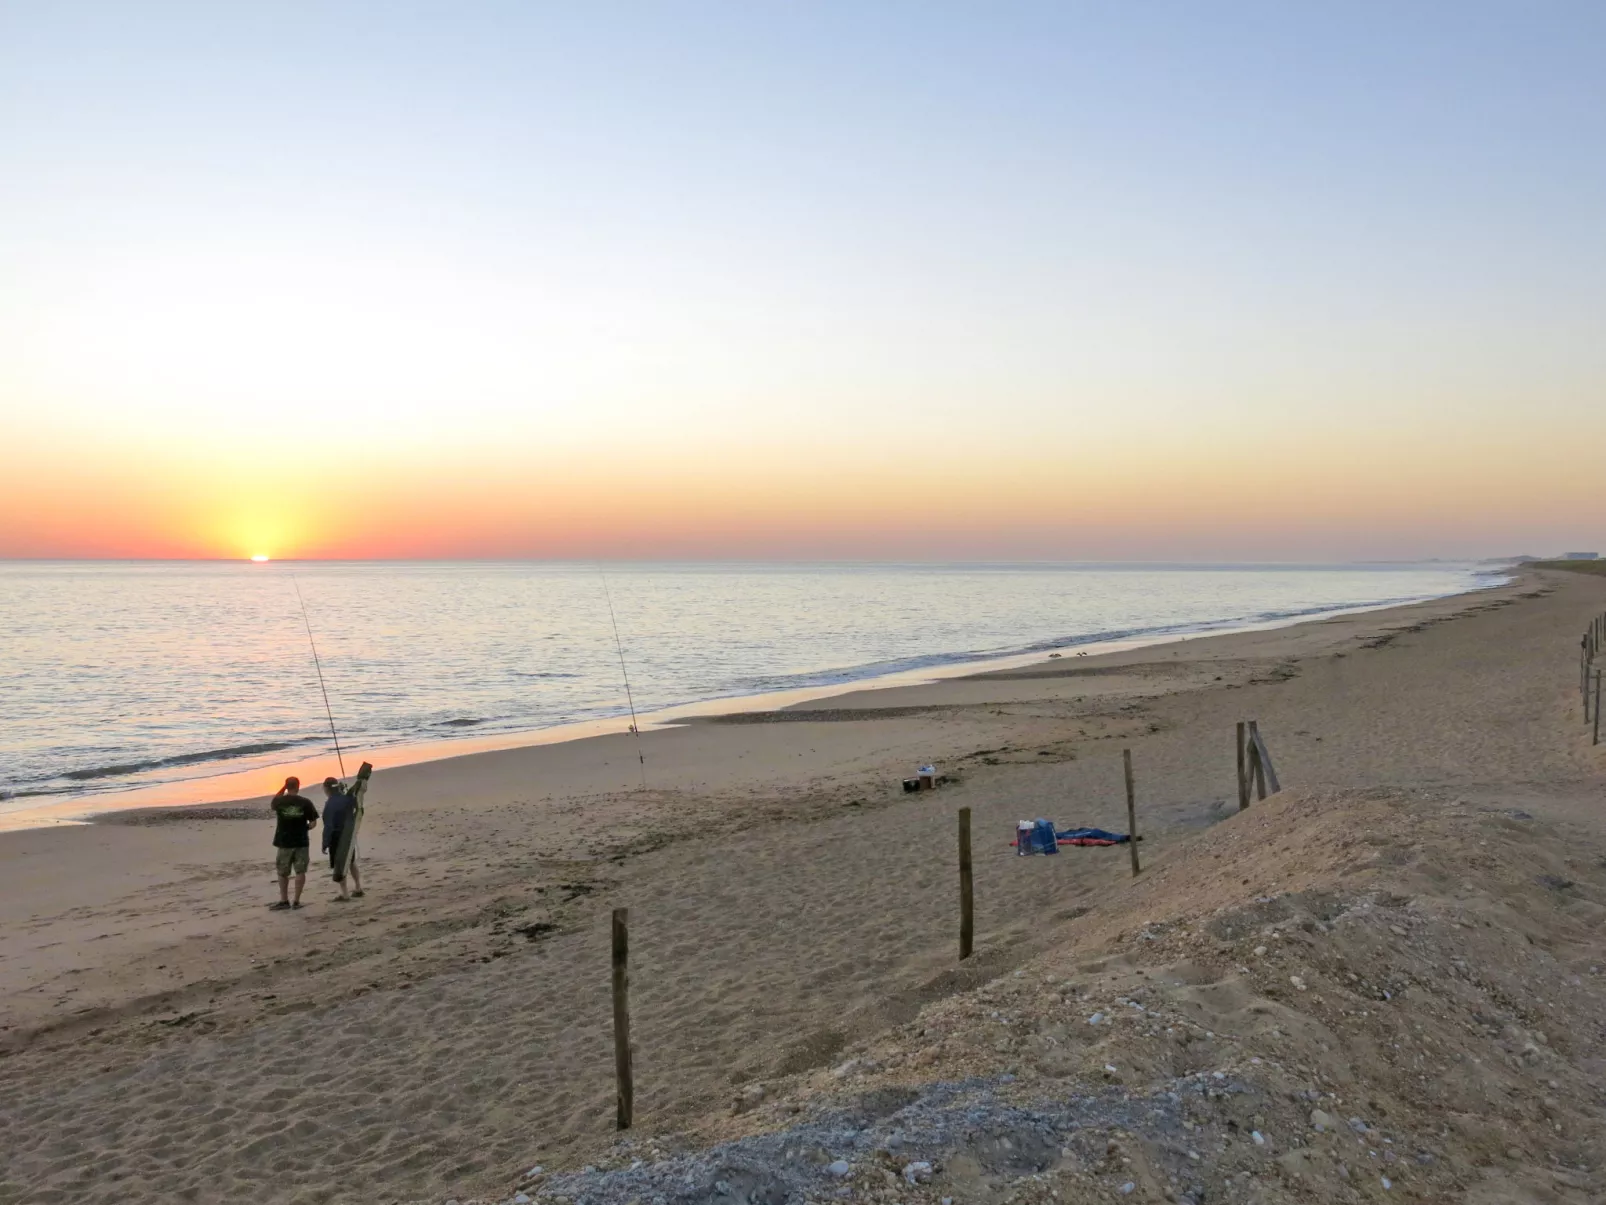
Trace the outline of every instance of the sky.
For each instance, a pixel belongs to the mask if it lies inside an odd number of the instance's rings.
[[[1591,3],[723,3],[0,3],[0,557],[459,557],[1287,560],[1486,556],[1606,546],[1606,5]]]

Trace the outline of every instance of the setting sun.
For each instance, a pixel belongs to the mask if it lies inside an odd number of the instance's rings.
[[[250,561],[257,563],[263,563],[269,561],[270,558],[265,554],[258,553],[251,556]]]

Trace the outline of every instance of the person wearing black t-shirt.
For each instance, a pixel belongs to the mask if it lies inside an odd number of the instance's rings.
[[[273,843],[276,849],[276,867],[279,889],[279,901],[270,907],[274,910],[299,909],[309,863],[309,830],[318,823],[319,813],[311,801],[299,795],[299,779],[293,776],[288,778],[269,804],[277,820]],[[293,871],[296,878],[293,903],[289,893],[289,881]]]

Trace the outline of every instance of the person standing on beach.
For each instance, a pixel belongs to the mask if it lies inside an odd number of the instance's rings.
[[[288,777],[269,805],[276,817],[274,841],[280,901],[270,907],[274,910],[299,909],[309,862],[309,831],[318,822],[319,814],[312,802],[299,794],[299,778]],[[294,901],[289,896],[289,881],[293,872],[295,879]]]
[[[338,863],[339,850],[345,826],[353,821],[356,799],[332,776],[325,779],[323,785],[326,795],[326,803],[323,816],[322,850],[328,854],[332,872],[340,893],[336,900],[344,901],[350,898],[363,896],[355,848],[351,850],[347,868],[351,876],[353,889],[348,897],[344,876]]]

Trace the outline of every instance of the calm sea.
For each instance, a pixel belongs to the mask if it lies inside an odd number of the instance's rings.
[[[542,563],[304,563],[0,562],[0,799],[0,808],[227,772],[246,761],[291,760],[328,746],[328,728],[296,589],[304,596],[342,743],[355,749],[521,731],[621,715],[627,705],[608,602],[610,596],[638,713],[696,701],[813,687],[1113,639],[1195,633],[1456,593],[1500,581],[1499,570],[1467,564],[1317,567],[1024,565],[613,565]]]

